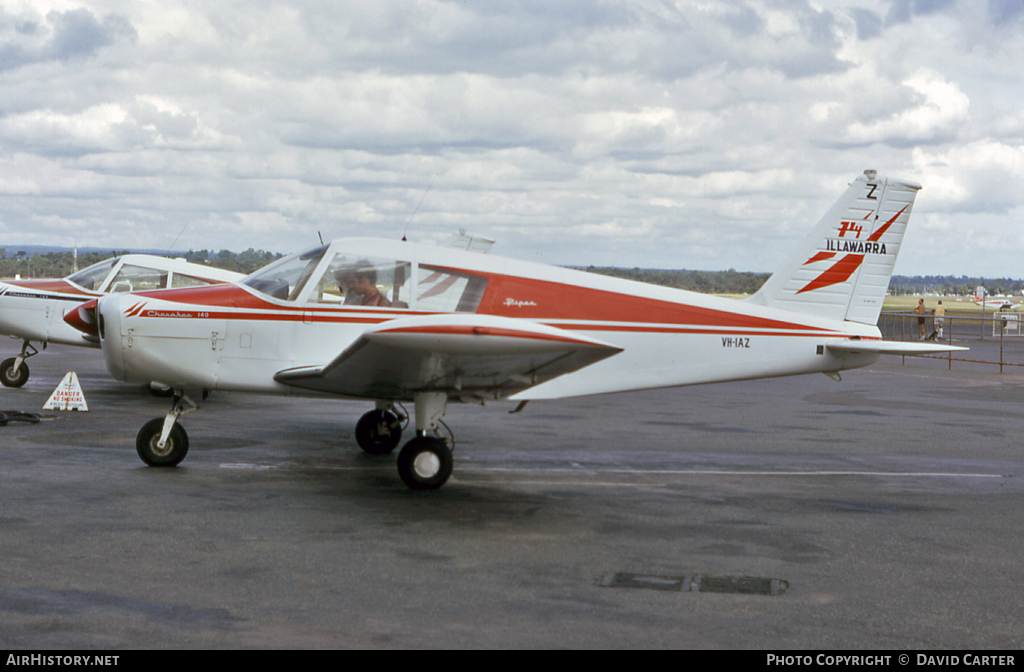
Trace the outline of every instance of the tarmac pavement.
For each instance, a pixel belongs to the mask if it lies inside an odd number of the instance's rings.
[[[177,469],[146,468],[134,452],[134,436],[144,422],[167,413],[170,401],[109,379],[98,351],[53,347],[29,361],[33,376],[22,390],[0,389],[0,408],[43,413],[41,423],[0,426],[0,649],[255,648],[526,648],[875,649],[1018,649],[1024,646],[1024,544],[1021,533],[1024,376],[984,368],[887,358],[870,368],[844,373],[842,383],[819,375],[533,403],[511,416],[512,404],[450,405],[445,420],[457,436],[455,475],[440,492],[411,492],[400,482],[392,457],[365,456],[354,443],[354,425],[369,403],[215,394],[182,420],[191,440],[190,454]],[[90,408],[87,413],[40,411],[64,373],[77,371]]]

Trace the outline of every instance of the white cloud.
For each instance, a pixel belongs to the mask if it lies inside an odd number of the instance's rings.
[[[956,84],[945,80],[939,74],[926,70],[920,70],[902,83],[915,92],[906,108],[895,112],[887,118],[867,123],[854,122],[848,127],[847,140],[854,143],[889,142],[910,145],[958,138],[958,132],[967,121],[970,109],[970,101]]]
[[[320,231],[326,236],[373,233],[441,240],[459,227],[496,237],[495,252],[558,263],[768,270],[865,167],[924,183],[915,220],[931,232],[981,221],[1004,244],[1020,246],[1021,174],[1024,14],[1013,4],[991,0],[985,12],[966,0],[926,3],[879,0],[708,3],[695,0],[456,2],[437,0],[330,3],[227,2],[200,4],[153,0],[30,3],[2,1],[0,7],[0,177],[0,246],[47,240],[67,229],[82,243],[112,247],[170,241],[185,227],[181,244],[208,248],[294,250]],[[948,259],[951,273],[1020,273],[987,258],[988,247]],[[933,272],[934,252],[918,254],[908,238],[899,269]]]

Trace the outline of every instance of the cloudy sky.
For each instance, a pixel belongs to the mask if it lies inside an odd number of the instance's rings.
[[[294,251],[328,238],[361,234],[439,242],[460,228],[497,239],[492,253],[559,264],[771,271],[857,174],[868,168],[923,184],[896,273],[1024,277],[1024,0],[460,0],[356,1],[0,0],[0,247],[44,243],[83,246]]]

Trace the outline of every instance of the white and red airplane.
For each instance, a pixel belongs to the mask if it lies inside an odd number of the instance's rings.
[[[944,345],[883,341],[876,323],[919,185],[866,173],[859,176],[784,264],[755,295],[741,301],[436,246],[365,238],[343,239],[281,259],[233,285],[102,297],[65,319],[99,335],[108,369],[118,379],[137,382],[160,381],[176,390],[172,411],[143,425],[135,441],[139,455],[148,465],[176,465],[185,457],[189,443],[179,417],[198,408],[189,396],[212,390],[289,395],[312,395],[373,401],[376,407],[356,423],[356,442],[370,453],[387,453],[397,447],[405,420],[400,403],[413,402],[415,436],[399,451],[398,472],[413,489],[439,488],[450,476],[453,464],[451,445],[438,430],[448,402],[525,401],[819,372],[829,374],[870,364],[882,354],[921,354],[963,349]]]
[[[974,300],[977,305],[999,311],[1020,310],[1021,304],[1013,302],[1005,297],[998,297],[992,298],[984,287],[980,286],[975,290]]]
[[[0,333],[23,341],[21,353],[0,363],[0,383],[8,387],[22,387],[30,377],[30,371],[24,360],[39,353],[32,343],[41,343],[44,349],[51,343],[79,346],[99,347],[99,340],[74,328],[63,321],[64,314],[88,301],[106,293],[139,291],[149,289],[192,287],[233,281],[243,278],[242,274],[176,259],[148,255],[128,254],[102,261],[62,279],[8,280],[0,283]]]

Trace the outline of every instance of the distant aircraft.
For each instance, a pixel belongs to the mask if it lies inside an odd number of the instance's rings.
[[[977,305],[994,310],[1001,311],[1019,310],[1021,304],[1015,303],[1004,297],[988,298],[987,290],[980,285],[975,291],[974,300]]]
[[[115,378],[127,381],[159,381],[176,391],[172,411],[143,425],[136,438],[136,450],[148,466],[174,466],[185,457],[190,443],[179,418],[198,407],[191,397],[213,390],[369,400],[376,406],[356,423],[355,438],[368,453],[389,453],[397,447],[408,418],[401,403],[413,403],[415,436],[398,453],[398,474],[411,489],[439,488],[453,472],[452,437],[441,419],[450,401],[482,404],[494,400],[526,401],[820,372],[838,378],[838,372],[871,364],[882,354],[921,354],[965,349],[946,345],[883,341],[876,323],[919,185],[866,173],[858,177],[782,266],[755,295],[741,301],[437,246],[365,238],[343,239],[283,258],[233,285],[105,296],[64,318],[100,338],[107,367]]]
[[[176,259],[145,255],[130,254],[105,260],[62,279],[8,280],[0,283],[0,332],[23,341],[21,353],[0,363],[0,383],[8,387],[21,387],[28,381],[30,372],[24,360],[39,353],[32,343],[41,343],[44,348],[51,343],[80,346],[99,347],[99,340],[73,328],[62,320],[64,315],[89,300],[109,292],[127,292],[152,289],[196,287],[241,279],[242,274]]]

